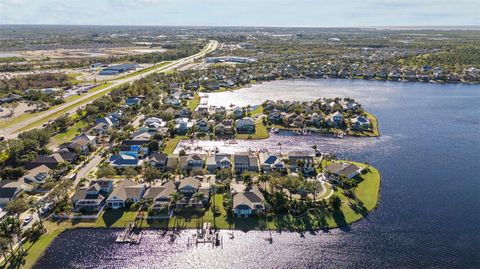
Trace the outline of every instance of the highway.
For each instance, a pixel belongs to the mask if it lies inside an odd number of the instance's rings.
[[[100,93],[107,92],[113,88],[126,83],[131,83],[143,77],[154,73],[170,71],[192,62],[196,59],[204,56],[208,53],[215,50],[218,46],[218,42],[214,40],[210,40],[206,47],[198,53],[172,62],[166,65],[132,76],[127,77],[123,79],[112,80],[110,85],[100,90],[89,93],[71,102],[66,103],[35,116],[29,118],[12,126],[0,130],[0,136],[4,136],[7,139],[16,138],[21,129],[23,131],[37,127],[51,119],[49,116],[73,106],[64,113],[73,113],[80,107],[82,107],[96,99],[101,97]],[[89,98],[95,95],[99,96],[85,103],[81,102]],[[37,124],[31,128],[24,128],[32,124]],[[74,105],[78,103],[78,107]]]

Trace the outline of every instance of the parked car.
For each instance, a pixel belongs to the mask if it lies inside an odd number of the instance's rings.
[[[27,215],[29,216],[26,216],[23,222],[23,226],[24,226],[30,223],[33,219],[32,215]]]

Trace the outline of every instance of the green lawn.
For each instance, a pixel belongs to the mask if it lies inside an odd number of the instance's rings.
[[[54,239],[66,229],[64,227],[60,227],[60,228],[49,230],[49,232],[41,236],[37,241],[33,242],[28,242],[23,246],[27,252],[27,254],[24,259],[25,263],[21,265],[20,269],[21,268],[32,268],[35,263],[41,256]]]
[[[79,129],[84,128],[88,126],[88,123],[82,120],[81,120],[69,127],[67,131],[62,133],[59,133],[53,136],[51,140],[50,145],[59,145],[66,142],[70,141],[72,139],[80,133]]]
[[[269,133],[266,126],[261,122],[263,121],[260,121],[255,124],[255,133],[253,134],[237,134],[236,137],[238,139],[264,139],[269,138]]]
[[[185,140],[189,138],[186,136],[175,136],[175,138],[171,138],[165,142],[165,146],[164,151],[165,154],[172,154],[173,152],[180,140]]]
[[[264,112],[264,109],[262,105],[257,106],[254,110],[253,109],[250,113],[252,117],[253,116],[261,114]]]
[[[351,131],[350,130],[349,135],[358,136],[375,137],[379,137],[380,135],[377,118],[372,114],[367,112],[365,112],[366,116],[370,121],[372,128],[372,130],[370,131]]]
[[[201,99],[199,95],[197,94],[199,93],[195,93],[193,99],[188,101],[188,103],[187,108],[191,110],[191,111],[195,111],[195,110],[198,106],[200,102]]]

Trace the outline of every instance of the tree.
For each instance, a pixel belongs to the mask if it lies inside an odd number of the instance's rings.
[[[271,179],[270,175],[265,174],[261,174],[258,178],[258,181],[264,185],[263,188],[266,189],[266,185]]]
[[[131,178],[137,177],[138,173],[135,169],[131,167],[128,167],[124,169],[123,173],[126,177],[130,179]]]
[[[116,174],[116,170],[112,167],[108,165],[104,165],[99,168],[96,173],[97,177],[101,178],[102,177],[114,177]]]
[[[200,192],[196,192],[196,193],[192,195],[192,199],[193,197],[196,201],[200,202],[203,201],[203,200],[205,197],[204,193]]]
[[[308,192],[309,192],[313,195],[313,199],[316,200],[316,194],[322,190],[322,185],[319,181],[315,180],[311,181],[307,181],[305,184]]]
[[[342,203],[341,198],[336,195],[332,195],[329,202],[330,207],[334,210],[337,211],[340,209]]]
[[[7,117],[12,117],[14,114],[15,110],[19,104],[18,102],[9,102],[11,103],[7,103],[2,106],[7,109],[9,111],[9,115],[8,113]]]
[[[242,174],[242,178],[243,184],[247,187],[245,188],[250,189],[252,187],[253,183],[253,179],[250,173],[245,172],[245,173]]]
[[[151,141],[147,144],[147,146],[150,152],[159,151],[159,143],[157,141],[153,140]]]
[[[22,167],[18,167],[14,168],[10,167],[6,167],[0,170],[0,178],[4,179],[5,180],[16,180],[21,177],[25,174],[25,169]]]
[[[170,195],[172,203],[172,204],[176,205],[183,197],[184,196],[180,193],[178,192],[174,192]]]
[[[145,180],[151,185],[155,179],[159,179],[162,178],[163,175],[161,171],[149,165],[145,167],[144,176]]]
[[[7,256],[9,248],[10,242],[10,241],[8,237],[2,237],[4,236],[0,237],[0,252],[2,253],[2,257],[3,255],[5,261],[7,261]]]
[[[24,212],[29,208],[29,204],[25,196],[22,196],[9,202],[6,206],[7,211],[18,216],[20,213]]]

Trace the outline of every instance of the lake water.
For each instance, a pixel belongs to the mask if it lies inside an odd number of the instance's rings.
[[[382,172],[381,201],[378,208],[362,220],[348,227],[313,234],[273,233],[273,244],[263,240],[269,233],[256,231],[238,232],[232,241],[224,234],[223,249],[205,246],[187,248],[187,237],[193,231],[183,231],[172,242],[170,236],[164,236],[155,231],[145,231],[141,244],[133,246],[113,244],[118,230],[71,230],[57,238],[39,261],[35,268],[480,268],[480,141],[480,85],[406,83],[353,80],[301,80],[266,83],[247,89],[208,95],[210,104],[259,104],[266,99],[310,100],[320,97],[350,96],[362,103],[367,110],[375,114],[379,120],[382,137],[378,139],[307,137],[278,136],[270,139],[282,139],[284,147],[307,147],[317,143],[323,151],[335,152],[337,156],[370,163]],[[255,147],[255,144],[239,144],[232,147]],[[275,142],[256,141],[274,147]]]

